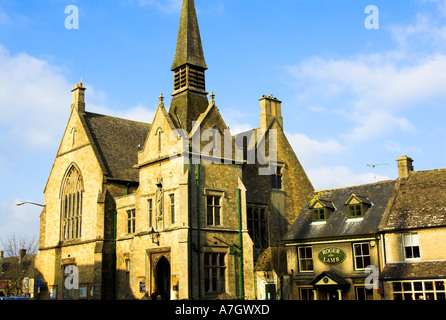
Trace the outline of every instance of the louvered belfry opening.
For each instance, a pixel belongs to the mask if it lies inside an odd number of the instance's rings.
[[[174,91],[177,91],[186,88],[198,90],[205,91],[205,71],[206,70],[187,65],[186,65],[179,68],[174,71]]]

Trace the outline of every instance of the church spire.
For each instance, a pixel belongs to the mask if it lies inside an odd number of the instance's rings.
[[[174,72],[174,88],[169,113],[177,124],[177,126],[190,132],[192,126],[192,122],[197,120],[200,114],[204,112],[208,105],[207,93],[205,86],[205,71],[207,67],[204,57],[194,0],[183,0],[182,8],[175,55],[171,70]]]
[[[179,28],[175,56],[171,70],[173,71],[182,66],[187,64],[195,66],[205,70],[207,69],[204,57],[201,40],[196,12],[194,2],[194,0],[183,0],[182,10]]]

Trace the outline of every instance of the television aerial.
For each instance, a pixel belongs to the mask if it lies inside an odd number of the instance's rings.
[[[375,168],[376,166],[380,166],[389,165],[387,164],[369,164],[365,165],[368,167],[372,167],[373,168],[374,180],[376,183],[376,173]]]

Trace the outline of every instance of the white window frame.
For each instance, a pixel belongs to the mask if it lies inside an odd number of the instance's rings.
[[[367,270],[367,266],[369,265],[365,265],[363,268],[359,268],[357,265],[356,257],[357,258],[361,257],[359,258],[363,259],[368,256],[370,261],[368,262],[370,262],[369,266],[371,263],[371,252],[370,243],[366,241],[367,242],[356,242],[352,244],[354,263],[355,270]],[[365,243],[368,247],[368,255],[363,254],[362,245],[364,245]],[[361,254],[359,255],[356,254],[355,244],[356,245],[361,245]]]
[[[314,272],[314,266],[313,249],[311,245],[309,246],[299,246],[297,250],[298,250],[298,262],[299,272],[306,273],[310,273]],[[303,258],[302,258],[299,250],[303,248],[310,248],[311,250],[311,259],[307,257]],[[307,261],[310,260],[312,261],[312,269],[310,270],[302,270],[302,261]]]
[[[403,252],[403,256],[405,261],[415,261],[420,260],[421,256],[421,252],[420,248],[419,241],[418,233],[403,233],[402,236]],[[412,248],[412,255],[413,253],[413,248],[418,247],[418,257],[407,257],[406,252],[406,248],[410,248],[408,247]],[[410,238],[409,242],[407,237],[411,237]]]

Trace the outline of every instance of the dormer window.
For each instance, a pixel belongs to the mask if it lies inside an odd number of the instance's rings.
[[[362,204],[350,204],[352,205],[348,205],[348,218],[359,218],[364,216],[363,213],[363,208]]]
[[[350,197],[345,204],[347,208],[348,219],[356,219],[363,218],[368,208],[371,204],[371,203],[366,197],[353,194]]]
[[[326,221],[327,216],[325,210],[326,212],[325,208],[314,208],[313,210],[312,208],[313,220],[315,222]]]
[[[326,222],[332,212],[334,211],[334,207],[331,201],[316,199],[310,207],[312,215],[312,221],[313,223]]]

